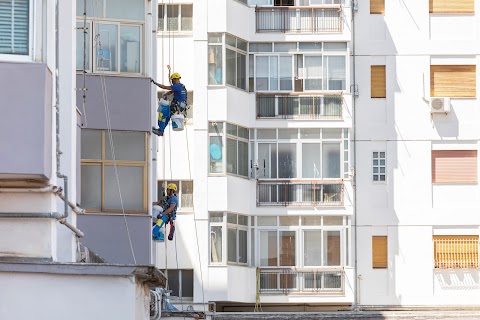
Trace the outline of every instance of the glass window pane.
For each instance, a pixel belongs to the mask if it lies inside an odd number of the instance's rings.
[[[145,0],[106,0],[106,17],[109,18],[116,19],[139,20],[143,21],[145,16],[145,6],[144,8]]]
[[[87,17],[97,17],[101,18],[104,16],[103,11],[103,4],[104,0],[86,0],[86,9]],[[77,0],[76,3],[76,15],[79,16],[83,16],[84,10],[84,2],[81,0]]]
[[[248,129],[240,126],[238,126],[238,135],[240,138],[249,139],[249,133]]]
[[[260,226],[277,226],[277,217],[265,216],[260,216],[258,217],[257,218],[257,225]]]
[[[323,235],[323,266],[341,266],[341,250],[340,231],[324,231]]]
[[[222,227],[220,226],[211,226],[210,238],[211,252],[211,257],[210,261],[213,263],[221,263],[222,261]]]
[[[297,44],[296,42],[288,43],[290,42],[287,42],[283,43],[274,43],[274,52],[285,52],[296,51],[297,49]]]
[[[236,52],[232,50],[228,49],[226,49],[226,82],[227,84],[235,86],[236,84]]]
[[[88,209],[101,209],[102,185],[102,179],[101,166],[93,165],[81,165],[81,207]]]
[[[251,228],[251,253],[250,251],[251,257],[251,266],[256,266],[255,248],[255,229],[253,228]]]
[[[218,45],[209,45],[208,64],[208,69],[209,67],[208,73],[209,85],[223,85],[222,54],[222,46]]]
[[[237,82],[236,86],[241,89],[246,89],[246,55],[239,53],[237,53],[237,71],[236,69]]]
[[[236,38],[228,34],[226,34],[225,37],[225,44],[233,47],[236,48]]]
[[[296,242],[295,231],[280,231],[279,243],[280,255],[280,266],[295,266],[296,262],[296,251],[295,244]]]
[[[340,178],[341,167],[340,166],[340,144],[324,143],[322,153],[322,174],[323,178]]]
[[[117,166],[118,172],[118,177],[122,194],[124,209],[127,210],[135,210],[144,211],[144,171],[143,167],[125,166]],[[115,172],[114,166],[105,166],[104,179],[105,186],[104,187],[104,204],[106,209],[110,209],[121,210],[121,205]]]
[[[218,44],[222,43],[222,34],[212,33],[208,35],[208,42],[211,43],[218,43]]]
[[[296,144],[290,143],[278,143],[278,178],[296,178]]]
[[[193,181],[182,181],[181,184],[181,207],[186,208],[192,208],[193,206]]]
[[[272,52],[272,43],[249,43],[249,52]]]
[[[229,213],[227,213],[227,222],[233,224],[237,224],[237,214]]]
[[[304,266],[321,266],[321,230],[313,230],[311,231],[304,231]]]
[[[223,164],[222,157],[223,159],[222,152],[222,137],[220,136],[211,136],[210,139],[210,145],[209,149],[210,157],[210,173],[223,173]]]
[[[227,233],[228,239],[227,237],[228,247],[228,262],[237,262],[236,255],[237,255],[236,251],[237,245],[237,229],[227,228]]]
[[[318,143],[313,144],[311,143],[302,143],[302,178],[320,178],[320,144]]]
[[[300,52],[317,51],[321,51],[322,49],[322,43],[320,42],[302,42],[300,43],[299,44],[299,48]]]
[[[324,45],[324,51],[346,51],[347,47],[347,46],[346,42],[325,42]]]
[[[179,13],[179,5],[168,5],[166,6],[167,10],[167,31],[178,31]]]
[[[320,129],[300,129],[300,133],[301,139],[320,139]]]
[[[248,142],[238,141],[238,173],[239,175],[247,177],[248,175],[248,169],[249,165],[248,158]]]
[[[28,55],[29,51],[29,5],[30,1],[26,0],[17,0],[13,1],[9,0],[0,1],[0,54]]]
[[[228,173],[237,174],[237,140],[231,139],[232,138],[227,138],[227,171]]]
[[[247,51],[247,43],[248,45],[247,41],[245,41],[241,39],[237,38],[237,48],[244,51]]]
[[[193,28],[193,5],[191,4],[183,4],[185,5],[181,5],[181,30],[184,31],[191,31]]]
[[[268,86],[269,76],[269,57],[267,56],[256,56],[255,67],[256,89],[258,91],[265,91],[269,90],[269,84]]]
[[[141,132],[117,131],[112,131],[113,144],[116,160],[144,161],[145,161],[146,145],[145,133]],[[105,156],[106,160],[113,160],[112,155],[112,151],[109,137],[107,131],[105,134]]]
[[[248,259],[247,254],[248,250],[247,245],[248,239],[246,230],[238,230],[238,251],[239,257],[238,262],[241,263],[246,263],[248,262],[247,257]]]
[[[331,225],[342,226],[343,224],[343,216],[324,216],[323,219],[323,225]]]
[[[141,46],[140,41],[141,31],[140,26],[120,26],[120,64],[121,72],[140,73],[141,62],[140,55],[140,50]]]
[[[279,81],[278,64],[278,56],[270,56],[269,63],[270,68],[269,71],[269,90],[273,91],[274,90],[278,90],[279,88],[278,79]]]
[[[277,231],[260,231],[260,266],[278,266],[278,261],[277,240]]]
[[[168,271],[166,274],[167,277],[168,275],[168,279],[169,289],[172,290],[171,296],[175,297],[179,297],[180,296],[179,289],[179,270],[172,269],[168,269]]]
[[[213,222],[223,222],[223,218],[224,214],[222,213],[210,213],[210,220],[208,221]]]
[[[238,215],[238,225],[248,226],[248,216]]]
[[[327,79],[326,83],[328,86],[327,90],[346,90],[346,58],[343,56],[326,56],[327,64],[327,68],[323,71],[326,72],[325,78]]]
[[[102,155],[102,130],[97,130],[81,129],[81,159],[101,159]]]
[[[90,69],[89,61],[90,57],[89,58],[90,46],[90,40],[91,34],[90,32],[91,28],[89,23],[86,25],[89,30],[87,30],[87,34],[85,38],[86,50],[84,51],[84,30],[79,28],[83,28],[83,23],[76,22],[76,31],[76,70],[84,70],[84,54],[85,52],[85,71]],[[0,47],[1,49],[1,44]]]
[[[298,129],[278,129],[278,139],[298,139]]]
[[[257,129],[257,139],[276,139],[276,129]]]
[[[97,70],[104,71],[118,71],[117,65],[118,47],[118,26],[113,24],[98,24],[100,23],[94,25],[97,29],[99,36],[100,34],[99,40],[101,44],[101,47],[97,47],[96,57],[97,63],[96,61]]]
[[[305,56],[305,68],[304,72],[305,82],[305,90],[322,90],[322,77],[323,73],[322,64],[322,56]]]
[[[274,143],[258,143],[258,166],[259,170],[257,172],[259,177],[272,178],[277,178],[277,145]]]
[[[229,123],[227,123],[226,130],[227,130],[227,134],[230,135],[237,136],[237,126],[233,124]]]
[[[165,29],[165,25],[164,27],[165,22],[165,18],[166,10],[165,5],[161,5],[161,3],[158,8],[158,23],[157,25],[158,31],[164,31]]]
[[[303,216],[302,219],[302,225],[305,226],[320,226],[321,224],[321,216]]]
[[[325,139],[341,139],[342,137],[342,129],[338,128],[333,128],[335,129],[322,129],[322,138]]]
[[[280,226],[298,226],[299,224],[299,216],[280,216],[279,218]]]
[[[182,297],[193,297],[193,291],[194,275],[193,270],[181,270],[182,279]]]
[[[223,122],[210,122],[209,125],[209,133],[213,133],[220,134],[223,132]]]

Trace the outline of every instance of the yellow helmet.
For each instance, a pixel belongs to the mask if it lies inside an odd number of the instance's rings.
[[[174,79],[180,79],[181,77],[182,76],[178,73],[173,73],[170,78],[173,80]]]
[[[177,191],[177,187],[176,184],[172,183],[169,184],[168,183],[166,188],[167,190],[170,189],[176,192]]]

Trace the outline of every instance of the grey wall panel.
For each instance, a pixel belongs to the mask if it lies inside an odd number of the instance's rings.
[[[26,177],[45,180],[51,178],[52,155],[53,155],[51,138],[52,132],[52,75],[45,64],[33,63],[0,63],[0,108],[1,112],[0,121],[0,178],[7,175],[9,178]]]
[[[103,76],[105,83],[105,87],[106,99],[108,103],[108,108],[110,112],[111,126],[113,130],[151,131],[151,101],[150,97],[152,88],[149,78],[114,76],[107,76]],[[93,129],[107,129],[107,125],[104,100],[104,93],[102,89],[102,77],[98,75],[86,75],[86,96],[85,111],[87,119],[87,124],[86,128]],[[83,113],[83,99],[81,90],[77,90],[77,106]],[[77,88],[83,87],[83,75],[77,75]]]
[[[81,241],[85,246],[110,263],[134,264],[123,215],[109,215],[87,214],[77,216],[77,227],[84,232],[85,236]],[[131,215],[126,217],[131,238],[136,258],[137,264],[151,264],[150,256],[151,228],[151,217],[145,215],[133,216]]]

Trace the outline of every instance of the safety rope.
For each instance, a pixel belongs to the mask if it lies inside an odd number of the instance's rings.
[[[107,130],[111,153],[113,162],[116,181],[118,191],[121,205],[122,212],[126,229],[130,247],[134,263],[137,264],[136,258],[131,237],[125,212],[118,171],[112,132],[111,125],[111,121],[110,114],[106,84],[103,67],[104,58],[100,38],[100,32],[95,37],[97,52],[101,52],[101,56],[100,59],[102,67],[100,71],[100,76],[102,92],[105,113],[107,125]],[[98,3],[96,0],[93,6],[93,10],[94,22],[96,23],[97,29],[99,24],[97,14],[98,12],[97,7]]]

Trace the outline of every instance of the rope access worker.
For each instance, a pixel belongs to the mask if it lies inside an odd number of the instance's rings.
[[[161,104],[161,110],[159,110],[158,120],[158,124],[159,128],[152,128],[153,133],[159,136],[163,136],[164,131],[170,120],[171,115],[177,113],[182,114],[186,117],[187,103],[187,90],[185,86],[180,82],[181,76],[179,73],[173,73],[170,78],[172,85],[170,86],[166,86],[158,83],[151,79],[152,83],[161,88],[169,91],[164,97],[165,100],[167,95],[173,94],[173,99],[170,106],[164,105]]]
[[[160,241],[164,241],[164,234],[160,231],[163,226],[169,223],[171,224],[170,231],[168,238],[169,240],[173,240],[175,229],[174,221],[176,217],[176,213],[178,206],[178,199],[176,195],[177,187],[175,183],[171,183],[167,185],[167,196],[165,205],[163,210],[158,210],[157,206],[162,204],[158,201],[154,207],[154,213],[155,211],[159,212],[157,215],[157,221],[154,226],[152,231],[152,235],[155,240]],[[156,206],[157,210],[155,210]]]

